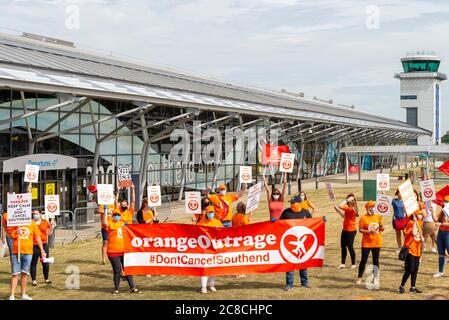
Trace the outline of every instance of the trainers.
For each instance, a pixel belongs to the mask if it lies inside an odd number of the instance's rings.
[[[356,285],[357,283],[358,285],[362,284],[362,278],[360,278],[356,281]]]
[[[398,249],[397,248],[396,253],[400,253],[400,249]]]
[[[342,269],[346,267],[344,266],[346,265],[342,264],[338,267],[338,269]]]
[[[293,287],[289,286],[286,286],[284,289],[284,291],[290,292],[288,291],[293,291]]]
[[[398,290],[398,293],[403,294],[405,293],[405,290],[403,286],[400,286]]]
[[[12,294],[9,298],[9,300],[15,300],[15,296],[13,295]]]
[[[205,288],[201,288],[201,293],[206,294],[207,292],[207,288],[203,287]]]
[[[119,290],[114,290],[112,293],[112,295],[118,295],[119,294]]]
[[[416,287],[414,288],[410,288],[409,292],[412,293],[422,293],[422,291],[416,288]]]
[[[304,284],[306,285],[301,285],[302,288],[306,288],[311,289],[311,285],[309,284]]]
[[[217,291],[215,287],[213,286],[211,286],[210,289],[210,291],[214,292]]]
[[[32,298],[26,294],[23,294],[21,298],[23,300],[32,300]]]
[[[37,286],[37,281],[35,280],[33,281],[32,282],[32,286]]]
[[[53,281],[47,280],[45,280],[45,284],[51,284],[52,282]]]
[[[437,273],[432,276],[436,278],[437,278],[445,276],[444,275],[444,274],[440,272]]]
[[[356,269],[358,267],[356,265],[352,265],[351,268],[352,269]]]
[[[135,287],[131,289],[130,292],[131,293],[135,293],[139,294],[142,292]]]
[[[431,252],[433,253],[437,253],[437,252],[436,248],[432,248]]]

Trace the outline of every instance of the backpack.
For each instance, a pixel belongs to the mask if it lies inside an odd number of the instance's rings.
[[[392,202],[393,210],[394,208],[393,222],[393,226],[395,230],[403,230],[407,224],[408,220],[405,214],[404,208],[401,200],[395,198]]]

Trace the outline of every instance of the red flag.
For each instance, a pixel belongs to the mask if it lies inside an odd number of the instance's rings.
[[[449,161],[447,161],[439,167],[438,168],[440,171],[449,176]]]
[[[449,195],[449,185],[447,185],[444,187],[436,193],[436,200],[433,200],[433,202],[442,207],[443,207],[444,203],[444,197],[448,195]]]
[[[282,153],[290,153],[290,150],[288,146],[282,146],[284,145],[279,146],[268,144],[264,144],[263,147],[262,159],[262,163],[263,165],[274,164],[279,165],[280,163]]]

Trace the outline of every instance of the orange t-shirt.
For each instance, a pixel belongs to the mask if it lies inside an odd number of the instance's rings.
[[[145,222],[150,223],[152,222],[154,215],[153,211],[150,209],[146,211],[144,211],[142,212],[143,218]]]
[[[132,224],[133,222],[133,217],[136,209],[130,208],[124,211],[121,210],[121,208],[118,208],[114,211],[116,212],[120,212],[121,214],[121,220],[126,223],[128,224]]]
[[[250,222],[246,214],[238,213],[239,214],[235,214],[232,218],[232,226],[235,227],[242,226],[250,224]]]
[[[201,226],[214,227],[222,227],[222,223],[218,219],[212,218],[214,219],[203,219],[197,224]]]
[[[344,211],[343,230],[350,232],[352,232],[356,230],[356,226],[357,212],[353,209],[348,206],[344,206],[340,208]]]
[[[125,222],[121,220],[118,222],[113,221],[113,219],[108,220],[108,225],[107,229],[109,237],[108,240],[108,245],[107,250],[108,254],[111,253],[115,254],[124,252],[124,243],[122,230],[123,226],[124,228]]]
[[[35,223],[38,227],[41,233],[41,235],[40,235],[42,243],[44,244],[48,242],[48,235],[47,230],[50,230],[50,223],[46,220],[41,220],[40,224]],[[39,245],[38,244],[35,238],[33,241],[34,246],[35,245]]]
[[[5,212],[4,214],[3,212],[2,219],[2,224],[3,226],[7,226],[7,212]],[[7,236],[11,236],[12,233],[15,229],[15,227],[6,227],[6,234]]]
[[[407,224],[404,230],[405,237],[403,246],[408,248],[408,252],[412,255],[418,257],[422,256],[421,255],[421,248],[422,246],[421,241],[421,237],[419,236],[415,238],[412,231],[413,231],[413,224],[414,224],[413,220],[410,220]],[[422,230],[423,222],[424,221],[418,220],[418,224],[419,224],[421,230]]]
[[[359,227],[364,230],[378,229],[382,225],[383,227],[383,216],[376,214],[371,215],[365,214],[360,218],[359,223]],[[378,248],[382,247],[382,236],[380,232],[375,234],[371,234],[363,233],[362,242],[362,248]]]
[[[238,200],[238,196],[235,194],[226,194],[223,196],[216,195],[214,194],[215,195],[210,195],[209,197],[214,206],[215,216],[218,220],[223,221],[228,221],[232,220],[232,204],[233,202]],[[226,203],[228,207],[228,211],[226,215],[225,214],[225,209],[223,204],[222,201]]]
[[[12,250],[13,254],[18,254],[19,248],[19,234],[20,236],[20,254],[33,254],[33,247],[35,238],[41,235],[41,233],[38,227],[34,221],[32,221],[30,226],[26,226],[16,227],[12,227],[13,229],[11,236],[13,239],[13,246]]]
[[[310,211],[311,207],[311,203],[307,200],[303,200],[305,201],[301,201],[300,204],[301,209],[303,209],[309,211]]]

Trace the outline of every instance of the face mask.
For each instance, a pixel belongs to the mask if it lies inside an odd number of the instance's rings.
[[[41,219],[39,214],[33,214],[33,220],[35,221],[39,221]]]
[[[214,217],[214,212],[210,212],[208,213],[207,214],[207,218],[209,219],[213,219]]]
[[[304,195],[300,195],[301,202],[302,201],[306,200],[305,199],[305,196]]]
[[[280,197],[280,195],[276,195],[278,194],[274,195],[273,194],[273,198],[274,200],[278,200]]]
[[[423,218],[423,215],[421,214],[420,214],[416,217],[420,220],[424,219]]]
[[[113,218],[115,221],[119,221],[121,217],[120,215],[114,215]]]
[[[121,206],[122,211],[123,211],[127,210],[127,206]]]
[[[291,210],[294,212],[300,212],[301,210],[301,205],[298,203],[295,203],[291,204]]]
[[[222,197],[223,196],[226,194],[226,190],[220,190],[219,193]]]

